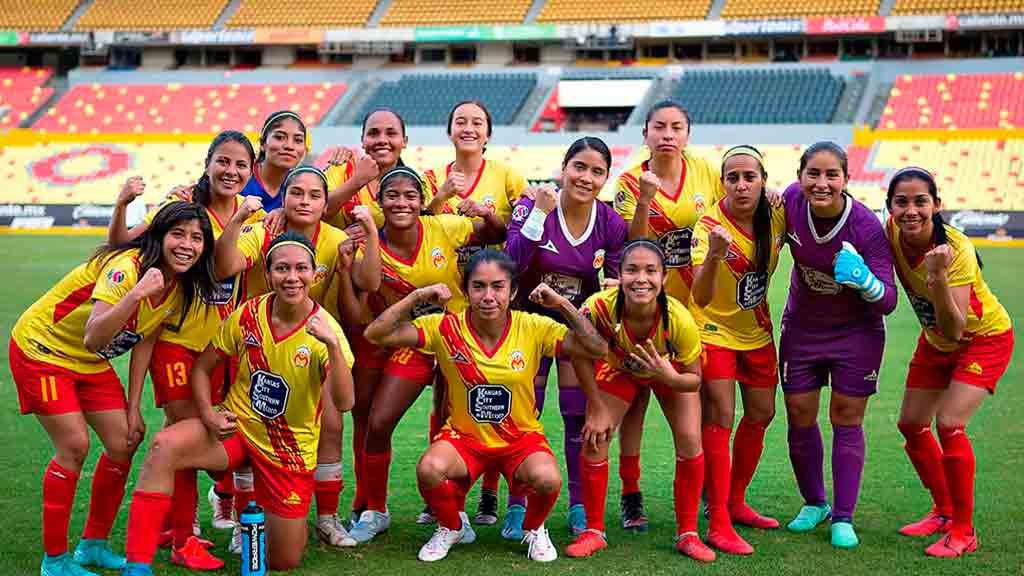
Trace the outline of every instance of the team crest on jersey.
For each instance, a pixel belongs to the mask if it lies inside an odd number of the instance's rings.
[[[619,190],[616,195],[614,199],[614,206],[617,210],[621,210],[624,207],[626,198],[625,195],[625,191]]]
[[[595,252],[593,262],[593,269],[600,269],[604,266],[606,253],[604,249],[600,249]]]
[[[447,264],[447,260],[443,252],[440,248],[435,247],[431,251],[431,260],[433,265],[438,269],[442,268]]]
[[[512,220],[519,222],[524,221],[528,215],[528,210],[525,205],[519,204],[513,209],[512,216]]]
[[[309,348],[306,346],[300,346],[296,351],[292,359],[294,366],[298,368],[305,368],[309,366],[311,353]]]
[[[695,210],[698,214],[702,214],[706,209],[704,197],[702,194],[694,194],[694,200]]]
[[[272,420],[284,414],[286,410],[290,393],[290,387],[282,376],[262,370],[258,370],[250,376],[249,396],[252,409],[260,416]]]
[[[510,355],[510,361],[509,365],[512,370],[518,372],[524,370],[526,366],[526,362],[523,353],[519,350],[513,350]]]
[[[244,234],[250,232],[253,228],[254,227],[250,224],[242,227],[241,232],[241,234]]]
[[[496,206],[495,199],[491,196],[485,196],[482,203],[492,214],[496,212]]]
[[[126,278],[126,274],[121,270],[112,269],[108,271],[106,277],[109,283],[113,285],[117,285],[123,282]]]
[[[313,285],[318,284],[324,280],[328,276],[329,270],[327,266],[323,264],[319,264],[316,268],[313,281]]]

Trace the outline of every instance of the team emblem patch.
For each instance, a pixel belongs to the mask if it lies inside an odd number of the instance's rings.
[[[109,283],[113,285],[117,285],[123,282],[126,278],[126,274],[121,270],[113,269],[108,271],[106,277]]]
[[[483,205],[490,210],[491,214],[496,212],[496,206],[494,198],[491,196],[486,196],[483,200]]]
[[[431,260],[433,265],[438,269],[442,268],[447,264],[447,260],[443,252],[440,248],[435,247],[431,251]]]
[[[294,367],[305,368],[309,366],[311,353],[308,347],[304,346],[300,346],[296,351],[292,359]]]
[[[319,264],[316,268],[313,281],[313,284],[318,284],[324,280],[328,275],[329,270],[327,266],[323,264]]]
[[[512,370],[518,372],[524,370],[526,366],[526,362],[523,353],[519,350],[513,350],[510,355],[510,361],[509,365]]]
[[[524,221],[528,215],[528,208],[524,205],[521,204],[516,206],[513,210],[512,216],[512,220],[519,222]]]
[[[706,209],[704,197],[702,194],[695,194],[694,198],[695,210],[698,214],[702,214]]]
[[[280,375],[261,370],[252,373],[250,380],[249,394],[252,409],[259,415],[268,419],[274,419],[285,413],[287,405],[290,389],[286,381]]]
[[[468,406],[470,414],[476,422],[481,423],[500,424],[511,412],[512,394],[505,386],[485,384],[475,386],[468,391]]]
[[[616,195],[614,199],[614,207],[617,209],[621,209],[624,207],[626,198],[623,190],[619,190]]]
[[[594,253],[593,266],[594,269],[600,269],[604,266],[605,260],[605,253],[606,253],[604,249],[600,249]]]

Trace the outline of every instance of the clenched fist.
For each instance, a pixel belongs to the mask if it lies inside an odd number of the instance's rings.
[[[718,225],[710,231],[708,238],[709,245],[708,250],[708,258],[714,258],[723,259],[727,256],[729,247],[733,240],[731,235],[722,225]]]
[[[127,179],[116,199],[117,205],[125,207],[145,192],[145,184],[143,178],[138,176],[134,176]]]
[[[654,172],[648,170],[643,172],[639,180],[639,185],[640,197],[638,200],[642,202],[649,202],[654,199],[660,186],[660,180]]]
[[[138,282],[133,289],[142,298],[148,298],[162,292],[165,286],[162,272],[157,268],[149,268]]]
[[[337,335],[331,327],[329,322],[324,317],[325,311],[321,308],[307,322],[305,328],[308,333],[321,342],[329,346],[334,345],[337,341]]]

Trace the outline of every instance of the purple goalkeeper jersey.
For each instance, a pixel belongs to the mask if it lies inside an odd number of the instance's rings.
[[[894,280],[893,256],[882,226],[877,216],[865,206],[847,194],[845,208],[835,225],[823,236],[819,236],[813,221],[809,203],[805,198],[798,183],[794,183],[785,190],[783,199],[786,213],[787,239],[794,262],[788,299],[782,321],[788,326],[814,330],[841,330],[855,326],[882,326],[882,316],[895,309],[897,295]],[[873,303],[866,302],[857,290],[842,285],[835,281],[833,270],[835,258],[844,241],[852,244],[872,272],[885,285],[885,293],[882,299]]]
[[[520,276],[517,299],[520,308],[553,316],[550,311],[543,311],[528,301],[528,296],[542,281],[578,307],[592,294],[600,289],[598,273],[603,269],[606,278],[617,278],[622,251],[627,235],[627,227],[622,217],[607,205],[599,201],[594,201],[589,225],[580,238],[573,240],[560,207],[547,215],[541,240],[536,242],[522,235],[521,229],[534,205],[531,199],[524,197],[514,206],[507,234],[506,251],[517,263]]]

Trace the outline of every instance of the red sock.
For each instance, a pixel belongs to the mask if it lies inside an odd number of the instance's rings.
[[[953,530],[968,532],[973,529],[973,519],[975,464],[975,458],[971,443],[963,426],[949,428],[939,428],[939,436],[943,451],[943,466],[953,508]]]
[[[953,508],[948,485],[943,464],[943,452],[930,427],[900,422],[898,428],[905,438],[905,450],[923,485],[931,493],[936,511],[947,518],[952,518]]]
[[[227,472],[222,473],[215,483],[214,488],[215,493],[219,495],[221,498],[228,497],[234,494],[233,476],[231,472],[227,470]]]
[[[315,482],[315,494],[317,514],[321,516],[332,515],[336,514],[340,499],[340,495],[344,486],[343,480],[329,480],[323,481],[319,480]]]
[[[80,473],[65,469],[52,459],[45,470],[42,485],[43,512],[42,517],[42,532],[45,553],[50,556],[56,556],[67,552],[68,546],[68,527]]]
[[[151,564],[157,548],[160,532],[160,526],[171,505],[172,497],[167,494],[135,490],[130,505],[125,549],[128,562],[135,563]]]
[[[353,418],[353,434],[352,438],[353,450],[353,470],[355,477],[355,489],[352,504],[352,510],[359,511],[366,509],[366,495],[365,485],[366,481],[365,462],[365,442],[367,430],[367,424],[359,419]]]
[[[729,494],[729,506],[744,504],[747,489],[756,470],[763,451],[766,424],[743,416],[737,428],[733,441],[732,464]]]
[[[674,484],[674,502],[678,534],[697,532],[697,514],[704,477],[705,466],[703,453],[693,458],[681,459],[677,457]]]
[[[557,502],[560,490],[560,487],[554,491],[546,494],[534,491],[530,491],[528,498],[523,525],[524,531],[529,530],[535,530],[544,524],[544,522]]]
[[[731,523],[726,506],[730,482],[730,465],[729,442],[732,430],[713,423],[705,423],[702,428],[702,441],[704,458],[705,494],[710,515],[711,529]]]
[[[195,469],[176,470],[174,480],[174,490],[171,498],[172,504],[170,515],[172,519],[173,537],[173,546],[180,549],[193,534],[192,530],[197,502],[197,478]]]
[[[624,495],[640,492],[639,482],[641,473],[640,470],[640,454],[632,455],[620,454],[619,461],[619,474],[622,486],[621,494]]]
[[[583,499],[586,516],[586,528],[603,532],[606,526],[604,522],[609,474],[609,464],[607,459],[597,462],[593,462],[582,459],[581,475],[583,492]]]
[[[481,490],[486,490],[491,492],[497,494],[499,487],[500,473],[496,471],[490,470],[483,475]]]
[[[89,511],[82,537],[86,539],[104,539],[108,537],[124,497],[125,487],[130,469],[131,462],[118,462],[111,459],[103,452],[97,462],[91,486],[90,502]]]
[[[456,486],[450,481],[446,479],[433,488],[426,488],[423,484],[418,483],[419,490],[423,498],[430,507],[439,524],[444,527],[453,530],[461,529],[462,523],[456,501]]]
[[[391,459],[391,451],[382,453],[367,453],[364,457],[364,470],[367,476],[365,487],[366,501],[367,505],[366,509],[385,513],[387,501],[389,470]]]

